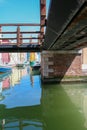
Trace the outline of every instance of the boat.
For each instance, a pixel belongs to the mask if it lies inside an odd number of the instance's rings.
[[[35,54],[36,53],[32,52],[30,54],[30,66],[33,67],[35,63]]]
[[[41,65],[39,64],[41,63],[37,62],[32,66],[32,70],[40,70]]]
[[[6,67],[2,66],[4,67],[0,66],[0,75],[2,73],[11,72],[12,70],[12,68],[8,67]]]
[[[40,59],[38,58],[38,54],[33,52],[31,53],[30,54],[30,65],[32,68],[32,70],[39,70],[41,66],[40,63]]]
[[[12,72],[12,70],[8,68],[1,68],[0,66],[0,82],[8,77]]]
[[[26,65],[22,63],[18,63],[17,65],[16,63],[16,67],[24,67]]]
[[[30,74],[35,75],[40,75],[40,70],[32,70],[32,73]]]
[[[36,62],[32,67],[32,75],[40,75],[40,70],[41,66],[39,62]]]

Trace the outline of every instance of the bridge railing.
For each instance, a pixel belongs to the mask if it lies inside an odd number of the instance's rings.
[[[40,37],[41,33],[40,28],[41,25],[36,23],[34,24],[28,24],[20,23],[18,24],[0,24],[0,44],[5,45],[5,44],[8,45],[15,45],[19,46],[23,44],[34,44],[39,45],[37,44],[41,45],[41,42],[39,42],[43,40],[43,37]],[[13,31],[14,29],[15,26],[15,31]],[[29,31],[30,30],[32,31]]]
[[[6,47],[7,44],[7,46],[10,45],[16,45],[18,47],[25,44],[25,45],[32,44],[42,46],[43,42],[44,44],[45,33],[46,19],[46,0],[40,0],[40,24],[36,23],[16,23],[12,24],[14,23],[6,24],[8,23],[0,24],[0,46],[2,50],[3,46]],[[13,31],[13,29],[15,26],[15,31]],[[8,27],[9,29],[9,30],[7,29]],[[23,29],[26,28],[28,29]]]

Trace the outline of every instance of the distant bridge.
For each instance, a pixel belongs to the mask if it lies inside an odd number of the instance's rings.
[[[35,52],[41,51],[43,42],[44,40],[44,30],[46,19],[46,0],[40,0],[40,23],[7,23],[9,24],[5,23],[0,23],[0,52],[13,52],[30,51],[28,52],[33,51],[37,51]],[[31,31],[27,31],[26,26],[27,28],[31,27],[30,28],[29,30],[31,30]],[[32,27],[35,27],[35,31],[32,30]],[[7,28],[9,28],[9,31],[7,31]],[[4,30],[6,31],[3,31]]]

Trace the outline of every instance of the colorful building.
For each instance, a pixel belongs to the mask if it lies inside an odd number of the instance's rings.
[[[35,64],[36,56],[35,58],[35,54],[36,53],[32,52],[30,54],[30,60],[29,58],[30,64],[30,66],[33,66]]]
[[[8,64],[10,61],[10,57],[9,53],[2,53],[2,63],[4,64]]]

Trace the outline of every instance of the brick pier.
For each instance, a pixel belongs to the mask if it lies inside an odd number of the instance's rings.
[[[64,78],[67,77],[78,77],[82,76],[82,56],[80,52],[72,51],[56,51],[58,52],[54,51],[43,51],[41,55],[41,73],[42,81],[44,82],[49,81],[47,82],[51,81],[55,81],[55,79],[60,82],[63,81]]]

